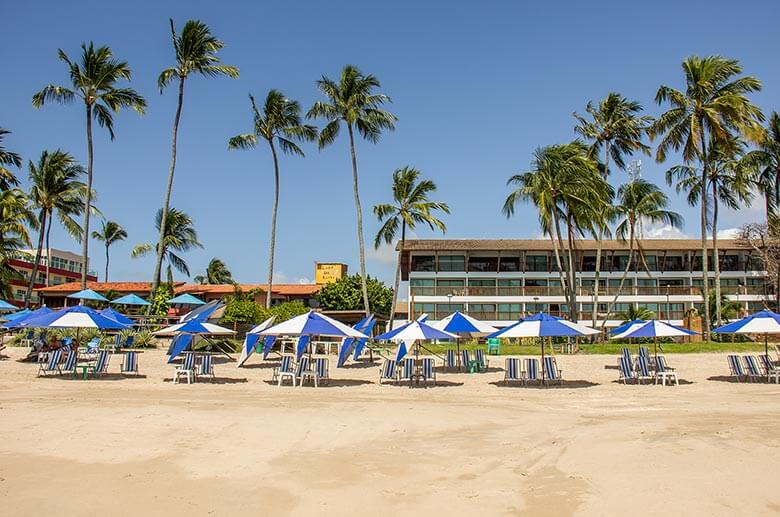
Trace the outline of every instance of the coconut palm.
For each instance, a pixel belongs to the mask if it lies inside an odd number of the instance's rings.
[[[628,309],[616,315],[622,324],[628,323],[637,320],[650,320],[655,318],[655,313],[646,307],[641,307],[631,304]]]
[[[126,239],[128,235],[126,231],[118,222],[110,221],[104,219],[101,224],[101,231],[92,231],[92,238],[104,243],[105,249],[105,256],[106,260],[105,269],[105,282],[109,282],[109,266],[110,260],[109,247],[115,243]]]
[[[267,95],[262,112],[258,109],[253,95],[249,96],[254,119],[253,133],[242,134],[229,139],[229,149],[247,149],[256,147],[261,138],[268,143],[273,158],[274,170],[274,197],[271,222],[271,234],[269,246],[268,292],[271,293],[273,277],[277,219],[280,185],[279,164],[275,145],[277,141],[283,153],[294,154],[304,157],[304,152],[294,141],[313,141],[316,137],[317,131],[314,126],[302,124],[300,114],[300,106],[297,102],[286,98],[280,91],[271,89]],[[266,309],[271,307],[271,295],[266,297]]]
[[[701,192],[708,192],[709,144],[724,142],[732,139],[734,135],[757,133],[764,115],[746,96],[761,89],[760,80],[749,76],[740,76],[742,68],[738,61],[718,56],[699,57],[692,56],[685,59],[682,64],[686,85],[684,91],[663,85],[658,89],[655,100],[659,105],[667,102],[672,106],[656,120],[648,131],[652,138],[661,137],[656,152],[656,162],[664,162],[669,150],[681,151],[685,164],[698,163],[700,167]],[[708,196],[700,196],[700,217],[704,300],[708,298],[707,219],[708,209]],[[711,325],[710,305],[705,302],[704,337],[708,338]]]
[[[366,275],[362,215],[358,181],[358,174],[354,135],[355,129],[365,139],[372,143],[377,143],[383,130],[394,130],[397,117],[381,108],[391,100],[388,96],[375,92],[380,86],[380,82],[375,76],[363,73],[357,68],[348,64],[343,69],[338,83],[324,76],[316,84],[320,91],[327,97],[327,101],[316,101],[307,114],[307,118],[322,118],[328,122],[322,129],[318,138],[318,145],[321,149],[334,142],[340,130],[342,123],[346,126],[349,137],[352,167],[353,191],[356,211],[360,269],[364,309],[367,316],[370,312]]]
[[[29,198],[33,209],[38,212],[38,228],[39,232],[35,258],[25,297],[25,306],[28,306],[37,274],[45,241],[47,257],[51,256],[49,243],[52,226],[52,219],[56,216],[63,227],[77,240],[82,240],[83,230],[75,219],[84,212],[84,200],[87,196],[87,185],[81,180],[86,171],[70,154],[60,150],[53,152],[43,151],[36,164],[30,161],[28,165],[30,188]],[[47,285],[49,268],[47,266]],[[82,267],[87,267],[85,262]]]
[[[129,66],[126,62],[115,59],[110,48],[106,46],[96,48],[91,41],[88,46],[82,43],[80,62],[73,62],[62,49],[58,49],[59,57],[67,65],[71,82],[71,88],[49,84],[33,96],[32,103],[37,109],[50,100],[65,104],[79,98],[84,104],[86,112],[87,149],[88,153],[86,195],[84,199],[83,222],[83,234],[88,235],[92,202],[93,166],[93,144],[92,125],[93,119],[108,130],[111,140],[115,137],[113,126],[113,114],[124,108],[131,108],[143,115],[146,105],[145,99],[133,89],[116,87],[117,83],[122,80],[130,81],[132,73]],[[86,280],[88,269],[88,237],[81,240],[83,268],[81,281],[82,289],[86,289]]]
[[[189,277],[190,275],[189,267],[181,256],[173,252],[183,253],[195,248],[203,248],[202,244],[199,242],[192,218],[185,213],[171,207],[169,211],[162,243],[162,254],[168,263],[167,270],[168,283],[173,284],[173,268]],[[155,246],[149,242],[135,246],[131,252],[131,258],[137,258],[142,257],[153,251]],[[158,209],[155,220],[155,227],[159,230],[162,223],[162,209]]]
[[[235,282],[230,271],[227,267],[224,262],[217,258],[212,258],[207,267],[204,275],[197,275],[194,277],[194,281],[199,284],[234,284]]]
[[[624,271],[621,277],[617,292],[607,308],[607,317],[601,327],[603,327],[620,295],[626,279],[634,260],[635,250],[638,259],[647,271],[642,245],[637,236],[638,225],[644,220],[652,223],[666,224],[679,229],[682,225],[682,218],[677,212],[667,210],[669,199],[657,186],[643,179],[635,179],[623,185],[618,189],[615,210],[619,222],[615,232],[618,239],[623,242],[628,242],[628,255]]]
[[[765,213],[767,221],[777,216],[780,205],[780,114],[773,111],[768,120],[767,127],[759,134],[758,143],[758,148],[746,154],[745,159],[752,163],[758,171],[756,178],[757,185],[765,200]]]
[[[722,319],[721,303],[720,266],[718,243],[718,228],[719,208],[721,204],[734,210],[751,204],[753,196],[752,188],[754,184],[753,168],[754,163],[745,156],[745,145],[737,141],[714,143],[709,144],[708,189],[706,203],[710,206],[711,218],[709,226],[711,233],[713,260],[713,268],[715,276],[715,313],[715,322],[720,323]],[[695,206],[700,203],[701,191],[700,171],[693,166],[679,165],[669,169],[666,174],[667,183],[675,186],[677,192],[687,192],[688,205]]]
[[[210,78],[222,76],[236,78],[240,75],[237,67],[222,64],[216,54],[224,47],[224,43],[212,35],[208,26],[199,20],[187,20],[180,34],[176,32],[173,20],[169,19],[170,27],[176,62],[175,66],[163,70],[157,79],[161,94],[172,81],[178,79],[178,100],[173,126],[171,159],[162,210],[162,221],[158,228],[160,232],[158,243],[162,243],[165,238],[163,229],[167,227],[167,222],[170,212],[170,200],[172,192],[177,155],[177,136],[183,104],[185,83],[190,74],[199,74]],[[156,246],[157,252],[152,287],[152,294],[159,285],[165,246]]]
[[[21,275],[8,263],[9,259],[16,258],[20,249],[24,247],[30,247],[30,238],[28,228],[37,229],[38,225],[38,220],[30,205],[29,200],[24,192],[16,187],[8,190],[0,190],[0,295],[6,297],[12,296],[10,279],[20,279]]]
[[[6,167],[9,166],[20,167],[22,163],[22,160],[20,155],[5,148],[2,143],[6,135],[10,134],[10,130],[0,127],[0,190],[7,190],[19,185],[19,181],[13,173]]]
[[[383,244],[392,244],[398,236],[400,227],[400,242],[394,282],[393,298],[391,307],[390,320],[388,328],[392,328],[400,283],[401,269],[401,259],[405,242],[407,227],[410,231],[415,229],[418,223],[428,225],[431,230],[439,230],[446,233],[446,224],[436,217],[433,212],[440,211],[446,214],[450,213],[448,205],[444,203],[430,201],[429,195],[438,189],[432,180],[419,180],[420,170],[407,166],[396,170],[393,174],[393,203],[375,205],[373,211],[382,225],[377,233],[374,242],[374,247],[378,248]]]

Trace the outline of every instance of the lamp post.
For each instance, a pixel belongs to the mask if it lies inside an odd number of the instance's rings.
[[[452,307],[451,306],[451,301],[453,296],[452,292],[450,292],[447,294],[448,304],[448,311],[451,311]]]

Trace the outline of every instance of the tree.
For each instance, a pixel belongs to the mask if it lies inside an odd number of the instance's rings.
[[[236,78],[240,75],[237,67],[221,64],[216,54],[224,47],[224,43],[213,36],[208,26],[199,20],[187,20],[180,34],[176,32],[173,20],[169,18],[172,41],[175,53],[176,65],[162,71],[158,78],[158,84],[161,94],[172,81],[178,78],[178,98],[172,133],[172,145],[171,160],[161,215],[161,223],[158,228],[160,232],[158,242],[152,288],[153,293],[159,285],[165,246],[162,244],[166,237],[163,229],[168,227],[167,221],[170,215],[170,200],[172,192],[177,155],[177,138],[184,97],[184,88],[186,80],[192,72],[211,78],[222,76]]]
[[[559,144],[537,149],[534,154],[531,171],[512,176],[506,184],[516,187],[506,198],[502,211],[508,217],[513,216],[517,203],[529,201],[536,206],[542,231],[550,237],[563,291],[566,297],[571,320],[576,320],[576,284],[573,252],[575,235],[594,230],[598,211],[603,210],[614,194],[612,189],[601,174],[598,163],[587,155],[587,149],[581,141],[575,141],[568,144]],[[564,242],[561,225],[566,225],[567,237]],[[565,247],[566,261],[561,260],[561,254]]]
[[[394,204],[382,204],[374,206],[374,213],[382,224],[374,240],[375,249],[380,247],[383,242],[388,245],[392,244],[398,236],[400,226],[400,244],[394,280],[393,295],[388,328],[392,329],[401,275],[401,259],[404,247],[407,229],[414,230],[418,223],[428,225],[431,230],[439,230],[446,233],[446,224],[436,217],[433,212],[440,211],[446,214],[450,213],[448,205],[444,203],[430,201],[429,195],[438,189],[432,180],[422,180],[418,181],[420,174],[419,170],[407,166],[394,172],[392,188]]]
[[[235,284],[232,274],[227,267],[224,262],[217,258],[212,258],[207,267],[204,275],[197,275],[193,278],[195,282],[201,284]]]
[[[752,250],[760,260],[763,268],[768,273],[767,277],[770,281],[776,297],[776,310],[780,305],[780,237],[780,229],[776,228],[778,221],[774,220],[770,223],[749,223],[740,228],[737,238],[739,244]]]
[[[623,324],[636,320],[650,320],[655,318],[655,313],[646,307],[639,307],[633,304],[631,304],[628,309],[618,314],[617,317]]]
[[[745,159],[755,166],[758,173],[756,179],[757,186],[765,199],[765,212],[767,222],[773,217],[777,219],[780,206],[780,114],[773,111],[769,118],[768,127],[759,133],[758,148],[746,154]]]
[[[4,128],[0,127],[0,191],[8,190],[19,185],[19,182],[15,175],[6,166],[12,166],[17,168],[21,167],[22,159],[20,155],[5,148],[2,143],[6,135],[10,134],[10,131]]]
[[[628,241],[628,255],[624,271],[621,277],[617,292],[608,306],[607,317],[602,325],[604,327],[609,316],[622,291],[625,281],[634,259],[634,249],[638,254],[637,262],[641,262],[648,274],[641,242],[637,239],[637,229],[640,221],[645,220],[653,223],[666,224],[679,229],[682,225],[682,217],[677,213],[666,209],[669,204],[669,199],[656,185],[641,179],[636,179],[621,186],[618,190],[615,210],[620,221],[616,229],[616,235],[621,242]]]
[[[92,238],[104,243],[105,247],[106,260],[105,273],[105,282],[109,282],[109,264],[110,260],[109,251],[110,246],[117,242],[121,241],[127,238],[128,234],[119,224],[113,221],[108,221],[104,219],[101,224],[101,231],[92,231]]]
[[[343,277],[335,282],[326,285],[319,291],[319,300],[323,310],[361,310],[363,306],[362,299],[362,277],[358,274]],[[379,280],[367,277],[367,286],[369,301],[376,312],[380,314],[390,314],[393,295],[392,290]]]
[[[168,283],[173,284],[173,268],[189,277],[190,273],[189,268],[183,258],[173,251],[181,253],[186,252],[194,248],[203,248],[202,244],[199,242],[192,218],[185,213],[173,207],[169,210],[162,242],[156,245],[162,248],[158,253],[162,254],[168,263],[167,271]],[[146,255],[154,249],[151,242],[135,246],[131,252],[131,258],[138,258]],[[155,227],[159,230],[162,223],[162,209],[158,209],[155,220]],[[157,288],[151,292],[156,293]]]
[[[763,114],[746,96],[761,89],[760,80],[749,76],[739,77],[743,70],[738,61],[718,56],[699,57],[692,56],[685,59],[682,64],[686,85],[685,92],[662,84],[658,90],[655,99],[658,105],[668,102],[672,106],[656,120],[648,131],[651,138],[661,137],[656,152],[656,162],[664,162],[669,150],[681,151],[685,164],[698,163],[701,171],[701,192],[708,192],[709,143],[721,143],[733,139],[734,134],[758,133],[758,123],[763,120]],[[700,213],[703,289],[703,298],[707,301],[709,290],[707,236],[708,196],[700,197]],[[710,304],[704,303],[705,310],[703,334],[708,339],[711,326]]]
[[[25,306],[29,305],[41,258],[45,237],[47,257],[51,256],[49,243],[53,217],[56,215],[61,225],[78,241],[84,240],[81,225],[73,218],[82,214],[84,210],[84,200],[87,196],[88,186],[80,180],[86,171],[71,155],[61,150],[51,152],[43,151],[37,163],[30,161],[28,165],[30,188],[29,196],[33,209],[38,212],[38,226],[39,232],[35,258],[25,297]],[[49,268],[47,266],[47,285]],[[84,263],[82,267],[86,268],[88,264]]]
[[[271,222],[271,234],[269,246],[268,293],[272,291],[277,217],[280,187],[280,179],[278,159],[275,145],[277,141],[283,153],[294,154],[303,157],[304,153],[294,141],[313,141],[316,137],[317,131],[314,126],[302,124],[300,114],[300,106],[297,102],[286,98],[281,92],[272,89],[268,93],[261,113],[257,106],[253,95],[249,96],[254,119],[253,133],[242,134],[229,139],[229,149],[247,149],[256,147],[260,138],[264,139],[268,144],[273,158],[274,170],[274,197]],[[271,307],[271,296],[266,296],[266,309]]]
[[[30,246],[30,238],[28,228],[37,229],[38,225],[38,220],[30,206],[29,199],[23,191],[17,188],[5,190],[0,190],[0,296],[11,297],[12,293],[10,281],[14,279],[22,279],[21,275],[9,264],[9,260],[17,257],[19,249]]]
[[[620,170],[625,170],[625,157],[637,152],[650,155],[650,148],[642,141],[652,120],[651,116],[639,116],[643,109],[639,102],[629,100],[617,92],[610,92],[596,107],[589,101],[585,111],[590,115],[589,119],[576,113],[572,114],[579,123],[574,130],[591,142],[589,153],[592,158],[597,158],[602,146],[604,150],[604,173],[607,177],[610,172],[610,157]],[[592,326],[596,325],[601,267],[602,245],[605,236],[609,238],[609,228],[614,219],[614,214],[610,204],[594,214],[597,231],[595,236],[597,244],[593,299]]]
[[[382,109],[383,105],[390,102],[390,97],[374,91],[381,86],[379,80],[373,75],[365,75],[357,68],[348,64],[343,69],[338,83],[324,76],[316,83],[320,91],[327,97],[327,101],[316,101],[307,114],[307,118],[323,118],[328,122],[318,135],[318,145],[321,149],[334,142],[343,122],[348,131],[352,166],[353,192],[356,211],[360,269],[364,310],[367,316],[370,312],[368,285],[365,264],[365,253],[362,218],[362,211],[359,191],[357,162],[354,138],[354,130],[371,143],[377,143],[383,130],[394,130],[397,117],[391,113]]]
[[[83,101],[86,112],[87,151],[88,155],[86,193],[84,200],[82,234],[89,236],[89,226],[92,203],[93,165],[93,144],[92,125],[93,117],[101,127],[108,129],[111,140],[115,137],[113,126],[113,114],[124,108],[131,108],[142,115],[146,107],[146,100],[132,88],[118,88],[115,84],[121,80],[130,81],[132,73],[128,63],[115,59],[110,48],[106,46],[95,48],[91,41],[89,46],[82,44],[80,62],[73,62],[62,49],[58,50],[60,60],[66,63],[72,84],[70,88],[51,84],[45,87],[34,95],[32,101],[33,106],[38,108],[44,105],[46,101],[54,101],[64,104],[71,103],[76,97]],[[81,287],[85,290],[88,268],[88,238],[81,239],[83,266],[82,270]]]

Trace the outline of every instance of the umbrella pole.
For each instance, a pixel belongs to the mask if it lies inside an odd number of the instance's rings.
[[[656,385],[657,383],[657,372],[658,366],[657,345],[657,336],[654,336],[654,357],[655,363],[654,374]]]
[[[768,345],[768,333],[765,333],[765,354],[768,362],[769,362]],[[767,368],[766,371],[766,378],[768,384],[769,382],[769,368]]]
[[[540,336],[541,346],[541,369],[542,377],[541,379],[543,384],[545,380],[545,370],[544,365],[545,349],[545,345],[544,338]]]
[[[459,365],[461,361],[461,358],[459,346],[459,333],[457,338],[456,336],[457,357],[457,361]]]

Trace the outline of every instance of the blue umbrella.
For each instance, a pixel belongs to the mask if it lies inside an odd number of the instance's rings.
[[[53,312],[52,310],[45,306],[33,311],[26,309],[17,313],[8,316],[7,318],[13,316],[13,319],[2,326],[5,328],[11,329],[14,328],[24,328],[24,324],[27,320],[36,318]]]
[[[108,299],[91,289],[86,289],[67,296],[67,298],[77,299],[82,300],[88,300],[95,301],[108,302]]]
[[[639,319],[635,319],[635,320],[627,322],[613,329],[608,333],[615,335],[620,334],[624,332],[634,325],[640,324],[646,322],[646,320]]]
[[[28,317],[18,326],[26,328],[95,328],[105,330],[122,330],[127,328],[127,326],[113,319],[107,317],[101,314],[97,311],[85,306],[79,305],[54,311],[35,317]]]
[[[16,312],[2,316],[1,319],[7,322],[10,322],[25,316],[33,312],[29,309],[23,309]]]
[[[13,311],[17,311],[18,309],[17,307],[3,300],[0,300],[0,311],[4,311],[6,310]]]
[[[148,301],[134,294],[129,294],[111,301],[110,303],[120,305],[132,305],[145,306],[152,305]]]
[[[763,310],[731,323],[712,330],[717,333],[763,334],[765,338],[765,353],[768,357],[768,333],[776,334],[780,332],[780,314],[774,312],[769,310]]]
[[[354,360],[358,359],[368,338],[345,338],[342,343],[341,347],[339,351],[339,355],[337,363],[337,367],[343,367],[350,354],[354,353]],[[353,328],[368,335],[372,330],[376,320],[375,320],[373,315],[366,316],[355,324]]]
[[[100,314],[126,325],[132,325],[135,323],[132,319],[117,311],[110,307],[100,311]]]
[[[204,305],[206,302],[190,294],[182,294],[168,300],[168,303],[172,305]]]
[[[296,360],[300,360],[306,350],[306,348],[310,341],[311,335],[300,335],[296,343]]]
[[[357,340],[354,346],[353,360],[356,361],[359,359],[367,343],[368,338],[361,338]],[[372,332],[376,324],[376,319],[372,319],[367,326],[359,330],[364,333],[368,335]]]
[[[612,339],[645,338],[653,337],[654,347],[654,355],[657,363],[657,337],[673,337],[688,336],[698,334],[696,332],[658,320],[649,320],[630,327],[623,332],[612,336]]]
[[[404,325],[398,328],[375,337],[374,340],[395,340],[400,342],[396,357],[396,362],[400,361],[408,352],[406,342],[414,343],[420,340],[447,339],[453,339],[457,337],[455,334],[440,330],[428,324],[421,321],[415,320]],[[419,354],[419,347],[415,347],[415,351]]]

